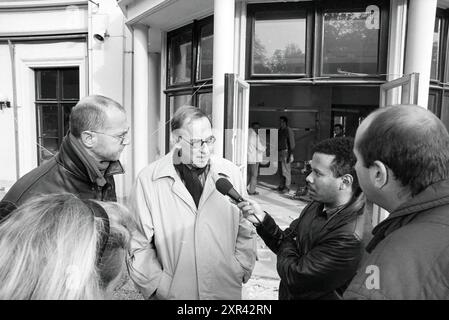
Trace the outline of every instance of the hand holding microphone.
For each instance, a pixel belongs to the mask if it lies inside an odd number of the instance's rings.
[[[265,213],[260,207],[258,203],[252,200],[247,200],[243,199],[239,193],[234,189],[232,184],[227,179],[223,178],[219,178],[216,182],[216,187],[218,191],[224,195],[229,196],[237,205],[242,212],[244,217],[249,221],[254,224],[260,224],[265,217]]]

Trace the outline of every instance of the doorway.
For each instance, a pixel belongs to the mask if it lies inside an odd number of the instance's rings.
[[[338,124],[342,126],[343,131],[343,135],[349,137],[355,137],[356,130],[365,117],[369,115],[373,111],[379,107],[375,105],[367,106],[336,105],[332,105],[331,124],[331,128],[330,137],[334,136],[333,128]]]

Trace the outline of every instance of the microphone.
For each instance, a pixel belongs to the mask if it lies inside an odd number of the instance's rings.
[[[245,200],[241,197],[241,196],[234,188],[230,181],[225,178],[219,178],[216,182],[216,187],[219,192],[226,196],[228,196],[236,202],[239,203]]]
[[[241,197],[241,196],[234,188],[230,181],[225,178],[219,178],[216,182],[216,189],[221,193],[226,196],[228,196],[233,200],[238,203],[239,203],[245,200]],[[259,223],[261,223],[260,219],[253,213],[251,214],[256,218]]]

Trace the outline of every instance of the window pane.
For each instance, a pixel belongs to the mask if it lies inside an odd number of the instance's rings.
[[[62,87],[63,99],[79,99],[79,73],[78,69],[63,69],[62,72]]]
[[[65,104],[63,107],[63,124],[64,128],[63,135],[64,137],[66,135],[69,128],[69,119],[70,113],[75,104]]]
[[[378,69],[379,25],[368,28],[366,23],[367,19],[371,19],[370,14],[363,12],[326,12],[323,18],[324,22],[323,31],[323,51],[322,74],[340,74],[355,73],[376,74]]]
[[[208,115],[209,115],[212,120],[212,93],[203,93],[205,94],[201,94],[198,96],[199,100],[199,108]]]
[[[175,36],[170,39],[169,52],[169,68],[170,66],[169,83],[172,84],[176,84],[181,83],[190,82],[191,78],[191,71],[192,49],[192,34],[191,30],[186,32]]]
[[[38,113],[40,125],[39,136],[42,137],[49,137],[58,138],[58,109],[57,105],[39,105],[38,109],[39,115]]]
[[[199,79],[203,79],[212,78],[213,62],[213,24],[209,24],[201,28],[200,40],[199,55]]]
[[[429,110],[435,114],[438,118],[441,118],[441,103],[440,99],[442,92],[443,91],[429,89],[428,104],[428,110]]]
[[[252,74],[305,74],[305,54],[306,22],[306,18],[266,19],[258,19],[256,13],[255,29],[253,37],[252,52]]]
[[[179,95],[175,96],[170,96],[169,100],[170,108],[170,119],[172,118],[174,113],[182,106],[187,105],[192,105],[191,99],[191,95]]]
[[[431,71],[430,78],[433,79],[438,79],[439,56],[440,40],[441,23],[441,19],[436,18],[435,23],[433,38],[432,56],[431,67]]]
[[[41,70],[37,72],[37,85],[38,83],[37,95],[38,99],[57,99],[57,70]]]
[[[187,105],[191,105],[192,103],[190,99],[192,97],[189,95],[179,95],[175,96],[170,96],[169,99],[169,109],[170,115],[169,113],[170,120],[172,119],[175,112],[182,106]],[[171,134],[171,125],[169,125],[169,131]]]
[[[39,148],[39,163],[41,163],[46,160],[50,159],[58,152],[59,146],[58,139],[56,138],[44,138],[39,140],[41,141]]]

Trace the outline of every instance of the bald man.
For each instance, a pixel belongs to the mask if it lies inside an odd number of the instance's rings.
[[[373,237],[366,249],[367,253],[357,274],[343,296],[348,299],[449,299],[449,134],[443,123],[431,112],[418,106],[402,105],[379,109],[367,117],[357,130],[354,147],[354,151],[357,161],[355,166],[360,185],[368,200],[384,208],[391,214],[373,230]]]
[[[0,204],[0,219],[9,214],[12,207],[20,205],[32,197],[44,194],[57,193],[72,193],[83,199],[93,199],[105,201],[117,201],[113,175],[125,173],[119,161],[120,154],[129,142],[128,133],[129,129],[125,109],[117,102],[109,98],[98,95],[91,95],[81,99],[71,111],[69,123],[70,130],[62,141],[59,151],[54,157],[45,162],[22,177],[13,185]]]

